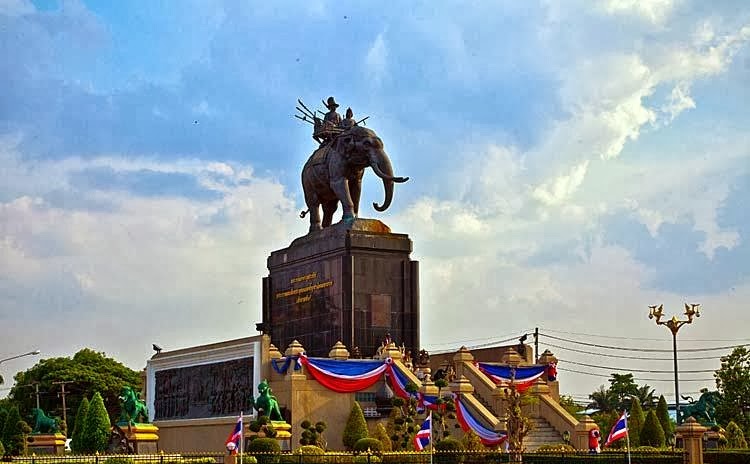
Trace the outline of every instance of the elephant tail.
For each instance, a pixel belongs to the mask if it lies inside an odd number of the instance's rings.
[[[299,217],[301,218],[305,218],[306,215],[310,212],[309,209],[307,210],[305,210],[300,213]]]

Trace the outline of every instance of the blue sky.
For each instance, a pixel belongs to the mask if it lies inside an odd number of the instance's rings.
[[[745,319],[745,303],[750,295],[750,222],[745,201],[750,193],[750,44],[750,8],[740,1],[641,0],[502,2],[397,2],[389,5],[311,1],[282,5],[265,2],[1,0],[0,5],[0,311],[0,357],[39,347],[47,356],[68,355],[86,345],[103,351],[141,369],[154,341],[168,349],[247,335],[260,318],[260,283],[267,255],[307,231],[298,172],[313,147],[309,128],[292,117],[297,97],[314,106],[332,94],[380,135],[398,173],[412,179],[397,187],[393,207],[381,215],[368,206],[383,196],[373,174],[366,175],[362,217],[377,217],[414,240],[414,257],[422,262],[423,341],[428,348],[444,349],[466,340],[502,338],[534,327],[595,334],[654,338],[637,342],[668,348],[668,334],[645,317],[647,305],[661,302],[677,313],[683,301],[703,303],[706,316],[685,331],[685,340],[747,338]],[[575,394],[591,393],[605,378],[569,373],[563,389]],[[2,367],[5,379],[34,361],[23,359]],[[602,364],[601,360],[557,352],[561,358]],[[652,385],[671,395],[669,375]],[[44,343],[31,346],[27,335],[32,329]],[[717,360],[690,366],[711,370]],[[681,389],[694,392],[704,385],[693,382]],[[649,366],[670,370],[669,362]],[[123,330],[135,320],[139,330]]]

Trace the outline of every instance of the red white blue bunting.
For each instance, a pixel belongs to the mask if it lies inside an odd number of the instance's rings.
[[[532,385],[535,380],[543,375],[547,367],[546,365],[520,366],[515,368],[515,376],[513,377],[513,367],[505,365],[492,364],[479,362],[474,364],[477,368],[491,379],[495,384],[510,383],[512,376],[516,386],[519,391],[523,391]]]
[[[368,361],[352,360],[344,361],[314,358],[308,358],[305,354],[301,354],[299,360],[302,365],[306,367],[311,376],[328,389],[342,393],[349,393],[363,390],[375,384],[388,368],[389,364],[383,361]]]
[[[461,427],[464,432],[471,430],[477,435],[485,446],[495,446],[503,442],[508,435],[497,432],[486,427],[482,424],[471,414],[471,410],[464,405],[460,395],[456,395],[455,398],[456,413],[457,419]]]

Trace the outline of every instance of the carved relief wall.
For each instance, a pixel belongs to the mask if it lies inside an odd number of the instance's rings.
[[[250,397],[253,392],[253,357],[239,359],[211,364],[161,370],[155,373],[155,389],[154,406],[155,420],[204,418],[237,415],[242,411],[250,411]]]

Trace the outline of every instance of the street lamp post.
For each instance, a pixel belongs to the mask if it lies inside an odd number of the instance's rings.
[[[17,355],[2,359],[0,359],[0,364],[7,361],[27,356],[36,355],[40,354],[40,350],[35,350],[33,351]],[[2,384],[2,376],[0,376],[0,384]]]
[[[675,316],[668,320],[662,322],[663,312],[663,304],[658,306],[649,306],[649,319],[655,319],[656,325],[665,325],[671,331],[673,338],[673,353],[674,371],[675,393],[675,405],[677,424],[682,424],[682,419],[680,413],[680,400],[678,376],[677,349],[677,334],[679,330],[683,325],[692,323],[694,317],[700,317],[700,304],[685,304],[685,310],[686,320],[680,320]]]
[[[26,356],[41,354],[39,350],[35,350],[30,352],[22,354],[9,357],[4,359],[0,359],[0,364],[6,361],[7,361]]]

